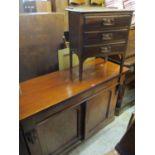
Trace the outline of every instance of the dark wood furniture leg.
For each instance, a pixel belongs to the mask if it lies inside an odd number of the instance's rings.
[[[72,73],[73,75],[72,71],[73,63],[72,56],[73,52],[71,48],[70,50],[70,78],[72,81],[73,78],[73,76]]]
[[[125,82],[124,80],[122,87],[123,85],[121,92],[119,92],[117,103],[116,108],[115,115],[119,116],[123,111],[129,107],[132,107],[130,106],[134,105],[135,98],[134,95],[134,90],[135,92],[134,85],[134,79],[133,81],[129,81],[132,76],[134,76],[134,73],[128,73],[130,74],[126,74],[125,78]]]
[[[84,62],[81,57],[79,60],[79,80],[82,81],[82,77],[83,69],[83,64]]]
[[[125,59],[125,55],[124,52],[121,56],[120,71],[120,75],[122,73],[124,64]],[[121,78],[121,75],[120,76]]]
[[[125,54],[123,54],[125,53],[121,54],[121,58],[120,67],[120,72],[119,70],[120,74],[119,79],[118,78],[119,87],[119,91],[123,90],[122,89],[121,79],[121,75],[123,71],[124,62],[125,58]]]
[[[116,116],[117,114],[117,116],[121,114],[125,109],[125,108],[129,107],[126,105],[133,105],[134,104],[134,100],[128,102],[128,104],[124,105],[122,104],[124,101],[125,94],[127,87],[128,84],[129,86],[129,82],[127,85],[127,78],[129,79],[128,74],[130,74],[132,73],[128,73],[127,75],[126,73],[126,80],[122,83],[119,85],[119,93],[117,103],[115,114]],[[120,66],[124,66],[125,56],[124,54],[124,56],[122,55],[120,63]],[[122,69],[120,67],[120,73]]]

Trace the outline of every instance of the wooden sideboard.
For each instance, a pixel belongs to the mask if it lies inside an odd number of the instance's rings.
[[[106,62],[102,59],[97,59],[91,61],[85,65],[85,71],[83,74],[84,80],[79,82],[77,73],[78,67],[73,68],[74,76],[73,80],[70,79],[70,71],[68,70],[59,71],[32,79],[24,82],[20,83],[20,86],[22,91],[22,95],[20,95],[20,106],[19,104],[20,112],[20,149],[21,155],[60,155],[66,154],[72,149],[79,144],[105,126],[113,120],[114,120],[114,115],[116,102],[118,93],[117,88],[118,84],[118,80],[120,76],[119,71],[119,65],[111,62]],[[123,72],[121,76],[121,82],[123,82],[125,73],[129,72],[127,68],[123,68]]]
[[[122,71],[123,63],[128,40],[128,35],[131,22],[132,14],[133,11],[129,10],[121,9],[123,10],[116,9],[112,9],[100,7],[68,7],[70,8],[65,9],[69,11],[69,27],[70,49],[70,64],[71,74],[72,72],[72,54],[75,53],[78,55],[79,61],[79,79],[82,80],[83,66],[84,61],[88,58],[91,57],[100,57],[102,56],[107,57],[110,55],[120,55],[122,61],[121,65],[120,72]]]

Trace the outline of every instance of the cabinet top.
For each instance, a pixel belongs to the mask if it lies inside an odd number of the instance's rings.
[[[116,64],[111,62],[106,62],[105,64],[105,61],[101,59],[98,59],[87,62],[84,66],[83,79],[84,80],[80,81],[79,82],[78,75],[78,67],[74,67],[73,70],[73,74],[74,76],[72,81],[70,78],[70,74],[69,70],[67,70],[59,71],[48,74],[29,80],[20,83],[20,87],[22,92],[19,99],[20,99],[19,107],[20,113],[20,120],[22,120],[39,112],[55,105],[66,100],[79,94],[91,88],[100,84],[108,81],[119,76],[119,65]],[[123,72],[124,73],[128,71],[128,69],[124,67]]]
[[[133,12],[135,10],[127,9],[120,9],[112,7],[110,8],[105,7],[93,6],[79,6],[73,7],[75,6],[69,6],[69,7],[65,9],[68,11],[73,12],[84,13],[99,12],[127,12],[125,11],[129,12]]]

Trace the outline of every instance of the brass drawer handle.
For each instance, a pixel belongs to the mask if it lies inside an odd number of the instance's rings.
[[[114,22],[114,18],[104,18],[103,21],[103,25],[106,26],[111,26],[115,24]]]
[[[107,53],[111,52],[111,46],[103,46],[105,47],[101,47],[101,53]]]
[[[111,33],[103,33],[102,36],[102,40],[112,40],[113,36],[113,34]]]

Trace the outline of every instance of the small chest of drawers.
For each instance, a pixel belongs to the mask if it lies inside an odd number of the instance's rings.
[[[112,55],[119,54],[122,58],[122,62],[121,66],[122,66],[125,53],[127,45],[128,37],[129,30],[132,16],[132,10],[127,10],[109,9],[100,7],[96,7],[84,8],[76,7],[74,8],[68,8],[69,14],[69,26],[70,48],[70,65],[71,75],[72,73],[72,56],[73,52],[77,54],[79,59],[79,79],[82,80],[83,64],[86,59],[90,57],[99,57],[97,56],[106,57]]]

